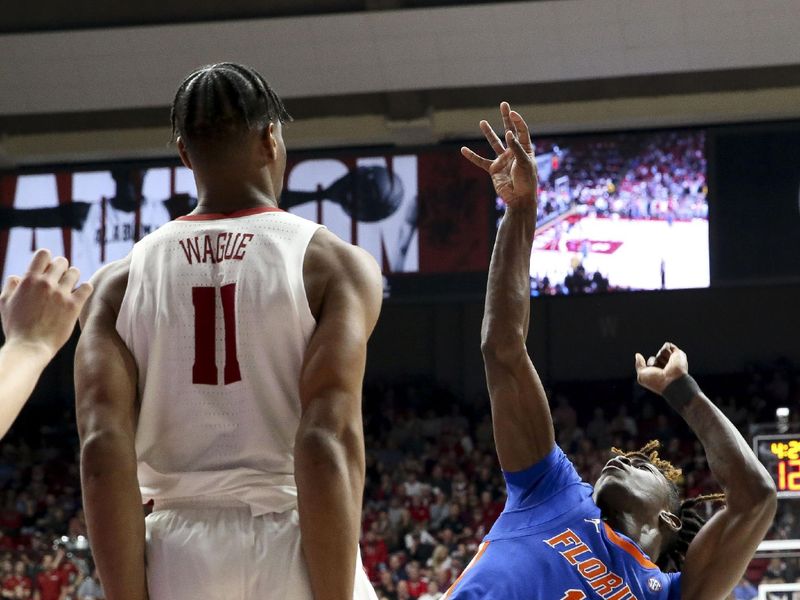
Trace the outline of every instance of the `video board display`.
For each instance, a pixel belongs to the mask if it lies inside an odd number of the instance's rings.
[[[647,290],[707,287],[710,283],[708,229],[707,167],[704,130],[671,130],[541,139],[535,140],[539,178],[539,205],[531,266],[531,292],[533,296],[590,293],[627,290]],[[498,223],[505,208],[499,197],[496,201]]]
[[[436,149],[420,153],[375,154],[371,153],[293,158],[287,164],[281,208],[320,223],[343,239],[363,247],[375,257],[387,277],[411,273],[431,274],[486,270],[488,262],[490,188],[487,179],[450,150]],[[37,173],[7,173],[0,176],[0,264],[3,276],[24,272],[35,248],[46,247],[57,255],[64,255],[79,269],[86,280],[105,263],[125,257],[136,241],[172,219],[190,212],[197,204],[197,191],[191,170],[173,163],[166,165],[117,165],[96,169],[61,169]]]
[[[701,129],[666,130],[536,138],[536,150],[540,182],[537,228],[530,270],[532,296],[705,287],[710,283],[706,131]],[[409,282],[408,275],[481,274],[488,269],[492,240],[504,208],[485,173],[464,159],[456,146],[445,145],[414,151],[326,151],[289,155],[280,207],[322,224],[343,239],[366,248],[381,265],[389,289],[393,280]],[[126,256],[137,239],[196,207],[197,193],[192,173],[173,159],[161,162],[116,164],[0,174],[0,266],[3,276],[24,271],[35,247],[45,247],[72,260],[87,280],[102,264]]]

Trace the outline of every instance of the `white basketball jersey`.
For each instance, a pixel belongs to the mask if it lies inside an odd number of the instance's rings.
[[[275,208],[257,208],[226,215],[199,215],[184,217],[166,224],[133,246],[128,284],[117,322],[118,332],[136,359],[141,406],[136,435],[139,482],[144,500],[233,498],[249,505],[254,515],[288,510],[296,506],[293,447],[300,419],[299,378],[305,350],[316,325],[306,297],[302,273],[306,248],[319,225]]]

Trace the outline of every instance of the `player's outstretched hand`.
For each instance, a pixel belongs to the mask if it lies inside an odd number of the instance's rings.
[[[688,374],[688,362],[687,355],[674,344],[666,342],[655,356],[650,356],[646,362],[642,354],[636,352],[635,359],[635,367],[639,384],[660,396],[669,384],[687,374]]]
[[[529,206],[536,207],[538,182],[536,163],[528,126],[520,114],[512,110],[507,102],[501,102],[500,108],[505,130],[505,146],[486,120],[480,121],[480,128],[497,156],[494,160],[483,158],[467,147],[461,147],[461,154],[474,164],[490,174],[496,192],[510,208]]]
[[[0,295],[0,316],[7,344],[17,343],[26,345],[46,353],[49,359],[60,349],[69,338],[82,308],[92,291],[92,287],[88,282],[76,287],[80,274],[77,268],[69,266],[68,261],[62,257],[52,259],[49,250],[40,249],[35,254],[24,277],[13,276],[8,279]]]

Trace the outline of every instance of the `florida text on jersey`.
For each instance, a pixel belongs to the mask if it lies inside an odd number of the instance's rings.
[[[542,460],[524,471],[504,473],[509,494],[505,509],[484,540],[476,555],[445,597],[449,600],[595,600],[678,600],[680,596],[680,574],[662,572],[632,540],[612,529],[601,519],[600,510],[592,499],[592,487],[581,481],[572,463],[557,446]]]

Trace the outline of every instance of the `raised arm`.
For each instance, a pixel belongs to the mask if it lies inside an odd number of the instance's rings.
[[[43,249],[36,252],[25,275],[9,277],[0,296],[0,312],[5,340],[0,352],[0,389],[2,396],[0,403],[0,437],[5,435],[32,392],[43,370],[73,332],[78,315],[92,290],[92,285],[84,284],[73,290],[79,278],[79,270],[70,266],[63,256],[52,260],[49,251]]]
[[[684,419],[700,440],[705,450],[710,470],[725,492],[727,505],[714,515],[692,541],[686,554],[681,586],[683,600],[721,600],[727,597],[739,581],[752,557],[773,521],[777,502],[775,487],[769,475],[735,427],[703,393],[689,373],[686,354],[673,344],[666,343],[656,356],[645,361],[642,355],[636,354],[636,369],[640,384],[663,397]]]
[[[137,465],[134,441],[138,415],[137,392],[137,371],[133,357],[116,331],[116,319],[127,282],[128,262],[122,261],[104,267],[93,279],[96,291],[81,317],[82,332],[75,355],[76,409],[81,448],[81,478],[85,514],[93,555],[107,600],[145,600],[147,596],[145,568],[145,539],[144,516],[137,477]]]
[[[508,207],[499,227],[490,265],[482,332],[482,349],[491,403],[495,442],[501,467],[508,471],[522,470],[539,461],[554,447],[554,431],[547,398],[526,347],[530,315],[530,260],[537,215],[537,172],[528,127],[522,117],[504,102],[500,106],[505,128],[506,148],[485,120],[479,125],[498,157],[493,161],[480,157],[467,148],[461,148],[464,156],[490,174],[495,190]]]
[[[302,416],[295,442],[295,469],[303,553],[307,564],[315,600],[344,600],[353,597],[365,470],[365,463],[361,400],[367,341],[377,320],[382,300],[382,278],[375,260],[360,249],[345,244],[324,229],[316,234],[307,254],[304,270],[312,310],[317,318],[317,326],[307,349],[300,381]]]

